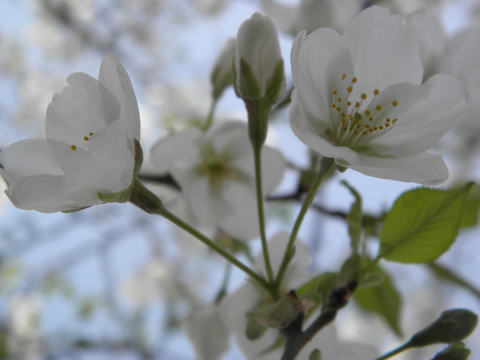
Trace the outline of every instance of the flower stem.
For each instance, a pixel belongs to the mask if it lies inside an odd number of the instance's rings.
[[[216,108],[217,102],[217,98],[213,98],[210,106],[206,121],[202,127],[201,130],[205,131],[209,129],[211,126],[213,122],[214,115]]]
[[[256,190],[259,222],[260,234],[264,258],[268,281],[273,284],[274,282],[274,276],[270,259],[265,227],[264,205],[262,183],[261,158],[261,147],[254,147],[255,179],[256,177]]]
[[[131,188],[130,202],[138,207],[148,213],[162,216],[193,236],[223,257],[229,262],[241,270],[265,288],[269,290],[270,286],[269,283],[261,276],[233,256],[210,239],[188,224],[167,210],[163,205],[160,199],[143,185],[137,178]]]
[[[330,158],[322,158],[321,164],[319,172],[312,184],[308,193],[305,198],[299,213],[296,219],[290,235],[289,241],[286,249],[278,272],[275,281],[276,287],[280,286],[282,280],[286,270],[294,254],[294,246],[301,225],[307,212],[315,197],[320,186],[328,176],[335,163],[334,159]]]
[[[403,345],[382,356],[374,360],[384,360],[392,357],[406,350],[410,347],[408,343],[407,343]]]

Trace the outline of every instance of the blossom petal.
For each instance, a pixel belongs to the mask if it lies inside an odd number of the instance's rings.
[[[90,133],[96,133],[118,118],[120,111],[120,106],[113,93],[97,80],[87,74],[81,73],[74,73],[68,77],[67,81],[69,86],[65,87],[62,93],[54,96],[47,110],[46,123],[46,134],[48,138],[56,139],[64,142],[70,145],[86,148],[84,136],[90,136]]]
[[[172,171],[174,167],[184,164],[183,166],[191,165],[194,160],[198,158],[198,149],[197,142],[202,133],[197,129],[192,129],[169,135],[164,137],[154,144],[151,150],[151,162],[162,171],[167,172]]]
[[[367,175],[386,179],[390,179],[407,182],[414,182],[427,185],[437,185],[445,181],[448,177],[448,170],[441,156],[426,152],[416,156],[400,158],[385,158],[369,156],[361,154],[359,157],[358,162],[346,165],[351,168]]]
[[[325,128],[329,126],[330,107],[334,91],[340,91],[346,87],[343,78],[344,73],[347,80],[353,79],[353,64],[349,53],[344,41],[338,33],[332,29],[320,28],[306,37],[304,32],[297,35],[293,45],[291,55],[292,73],[296,90],[294,101],[300,101],[303,109],[315,119],[319,127],[323,126]]]
[[[374,6],[365,10],[353,19],[343,35],[353,60],[355,75],[358,79],[358,85],[352,94],[355,98],[361,93],[371,94],[376,89],[382,90],[395,83],[404,82],[418,84],[422,81],[423,69],[419,51],[413,30],[403,24],[401,16],[391,16],[388,9]]]
[[[8,188],[5,192],[13,204],[17,207],[26,210],[35,210],[40,212],[49,213],[73,210],[83,207],[71,198],[70,194],[66,191],[65,180],[64,176],[42,175],[34,175],[21,180],[16,184]],[[88,203],[83,206],[89,206]]]
[[[108,55],[103,58],[99,73],[99,81],[109,89],[113,93],[120,104],[120,116],[127,126],[126,131],[127,136],[139,140],[140,138],[140,119],[138,105],[131,81],[126,71],[119,61],[112,56]]]
[[[305,144],[322,155],[322,156],[334,158],[338,159],[342,159],[347,162],[355,162],[358,157],[357,153],[348,147],[342,146],[335,146],[322,136],[326,135],[316,133],[314,129],[313,129],[303,113],[297,101],[294,100],[290,107],[290,124],[295,135]]]
[[[399,118],[389,131],[371,141],[371,147],[380,154],[389,154],[395,156],[412,156],[427,150],[450,129],[458,123],[467,107],[467,94],[462,82],[448,75],[439,74],[432,77],[425,83],[420,86],[409,84],[396,84],[382,92],[378,98],[378,103],[390,103],[395,96],[399,105],[388,114],[393,118]]]
[[[116,122],[111,124],[101,131],[93,136],[89,143],[89,152],[74,151],[71,157],[65,167],[66,185],[73,198],[83,203],[87,200],[93,204],[99,203],[97,196],[98,192],[107,193],[114,193],[122,191],[128,188],[132,182],[134,163],[134,147],[133,142],[126,139],[124,135],[125,131],[123,122]]]
[[[72,151],[68,145],[60,141],[49,139],[27,139],[19,141],[8,146],[0,152],[0,164],[4,167],[0,171],[1,174],[10,185],[13,185],[24,177],[36,175],[63,175],[64,171],[63,167],[67,161]]]
[[[231,214],[225,214],[217,221],[222,229],[227,233],[235,238],[242,240],[249,240],[258,236],[259,232],[258,210],[255,192],[253,188],[253,184],[249,184],[252,186],[246,186],[241,183],[230,181],[225,185],[225,189],[223,191],[229,204],[234,204]]]
[[[229,344],[229,331],[223,323],[214,305],[202,307],[189,316],[182,325],[182,327],[195,348],[196,358],[198,360],[218,360],[228,350]]]

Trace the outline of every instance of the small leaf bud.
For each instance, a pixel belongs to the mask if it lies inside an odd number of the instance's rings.
[[[451,309],[443,312],[437,320],[426,328],[414,334],[407,344],[410,347],[420,347],[427,346],[432,344],[441,343],[451,344],[462,340],[471,334],[478,322],[478,316],[470,310],[464,309]]]

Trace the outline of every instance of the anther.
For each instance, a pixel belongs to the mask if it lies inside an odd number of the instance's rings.
[[[381,105],[377,105],[376,108],[377,111],[381,111],[382,110],[382,106]]]
[[[357,83],[358,79],[355,77],[352,78],[352,83]]]
[[[86,136],[83,137],[84,141],[88,141],[90,139]]]
[[[392,104],[394,107],[398,106],[398,101],[396,100],[395,99],[392,103]]]
[[[71,145],[70,148],[74,151],[78,148],[74,145]]]
[[[367,97],[368,96],[364,93],[363,94],[362,92],[361,97],[364,101]]]
[[[373,93],[375,94],[373,95],[377,95],[381,92],[377,89],[375,89]]]

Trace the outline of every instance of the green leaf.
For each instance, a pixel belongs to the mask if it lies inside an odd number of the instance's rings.
[[[480,185],[475,184],[469,193],[465,202],[460,228],[468,227],[476,226],[479,222],[480,202]]]
[[[380,234],[380,240],[381,244],[378,256],[387,260],[405,263],[423,263],[433,261],[445,252],[455,240],[461,221],[463,207],[468,193],[474,183],[470,183],[463,187],[451,190],[441,190],[429,188],[420,188],[406,192],[399,197],[386,217],[383,228]]]
[[[358,252],[358,245],[360,241],[362,233],[362,199],[359,193],[350,185],[345,181],[341,181],[341,184],[345,186],[352,194],[356,198],[352,205],[346,219],[348,223],[348,227],[349,235],[351,239],[351,245],[354,252]]]
[[[435,276],[440,279],[453,283],[469,291],[480,300],[480,290],[466,280],[462,278],[453,272],[449,269],[441,265],[434,263],[427,264],[430,270],[432,270]]]
[[[356,302],[361,308],[363,310],[370,313],[375,313],[381,316],[397,335],[402,336],[402,332],[400,326],[401,298],[399,292],[397,291],[393,282],[389,275],[383,270],[378,267],[375,267],[375,273],[382,273],[383,281],[379,286],[370,288],[359,288],[355,291],[354,298]]]

